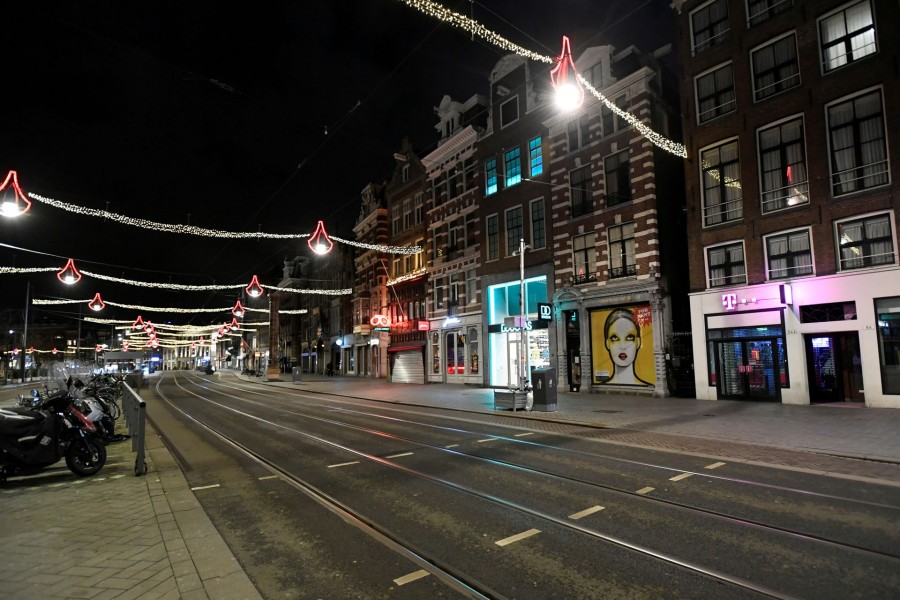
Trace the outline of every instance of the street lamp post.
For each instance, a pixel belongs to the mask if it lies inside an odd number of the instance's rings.
[[[531,248],[531,245],[526,245],[524,239],[520,239],[518,254],[520,261],[520,322],[517,326],[521,329],[518,341],[519,355],[517,363],[518,389],[527,393],[527,383],[529,371],[529,362],[528,331],[526,325],[527,316],[526,311],[525,282],[525,250]],[[523,362],[525,370],[523,374]]]
[[[27,283],[26,292],[26,298],[24,314],[24,324],[22,340],[21,365],[21,382],[24,383],[26,374],[26,353],[29,315],[30,295],[30,279]]]
[[[277,293],[272,292],[269,296],[269,358],[266,375],[268,381],[276,381],[280,380],[280,376],[278,348],[280,334],[279,311],[280,298]]]

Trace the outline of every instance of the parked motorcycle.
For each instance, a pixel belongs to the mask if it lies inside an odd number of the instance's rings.
[[[64,458],[68,468],[78,476],[88,476],[99,472],[105,464],[107,455],[105,447],[96,437],[97,428],[75,406],[73,398],[66,391],[58,390],[43,396],[36,389],[32,395],[32,407],[0,408],[0,484],[13,474],[29,474],[51,465]]]

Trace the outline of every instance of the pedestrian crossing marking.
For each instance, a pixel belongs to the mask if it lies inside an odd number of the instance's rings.
[[[392,455],[387,456],[384,458],[390,459],[395,458],[412,455],[414,453],[412,452],[403,452],[405,453],[400,453]]]
[[[527,538],[540,533],[540,530],[536,529],[531,529],[526,531],[504,539],[495,542],[496,545],[501,546],[505,546]]]
[[[715,469],[725,465],[727,463],[721,462],[717,462],[706,466],[705,468],[708,469]]]
[[[646,487],[637,491],[636,494],[643,495],[647,494],[650,492],[655,490],[655,488],[653,487]]]
[[[577,520],[595,513],[601,511],[605,509],[605,507],[597,505],[592,507],[573,514],[568,516],[568,518],[573,520]]]
[[[352,462],[341,463],[332,465],[328,465],[327,469],[328,468],[334,468],[352,465],[357,464],[359,464],[359,461],[350,461]]]
[[[424,570],[419,570],[401,577],[393,580],[396,585],[401,586],[412,582],[430,575],[431,574]]]
[[[676,476],[669,479],[671,481],[676,482],[674,481],[679,481],[687,478],[693,475],[693,473],[683,473],[681,474]]]

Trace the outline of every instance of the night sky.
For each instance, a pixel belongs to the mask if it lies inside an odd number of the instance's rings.
[[[320,218],[334,234],[348,238],[359,211],[359,193],[368,183],[388,178],[402,138],[408,135],[421,156],[432,150],[438,141],[433,110],[445,93],[460,101],[476,93],[488,94],[488,73],[505,52],[393,0],[263,2],[253,6],[212,1],[134,2],[100,0],[87,2],[28,2],[5,10],[0,171],[17,170],[24,190],[73,204],[166,223],[184,223],[227,231],[310,232]],[[126,279],[194,284],[248,282],[252,274],[280,273],[281,259],[308,252],[304,242],[225,240],[155,232],[70,213],[36,201],[28,215],[17,220],[0,219],[0,242],[23,250],[0,247],[0,266],[61,266],[71,256],[81,268]],[[562,34],[570,35],[576,56],[587,43],[655,49],[671,41],[672,15],[668,0],[456,1],[443,4],[475,19],[519,45],[548,56],[557,55]],[[0,308],[22,307],[28,278],[37,297],[91,298],[98,290],[106,300],[164,306],[231,306],[237,292],[158,292],[91,279],[66,288],[50,274],[0,276]],[[103,318],[134,319],[134,311],[104,311]],[[214,317],[207,313],[195,319],[205,323]]]

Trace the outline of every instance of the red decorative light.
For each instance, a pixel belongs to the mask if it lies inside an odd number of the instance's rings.
[[[97,311],[103,310],[105,308],[105,304],[102,299],[98,291],[90,302],[88,302],[88,305],[92,310]]]
[[[26,351],[27,354],[33,354],[35,350],[36,349],[32,346],[33,347],[29,347]]]
[[[328,253],[333,247],[333,243],[326,233],[323,221],[319,220],[316,229],[308,241],[308,245],[313,252],[322,255]]]
[[[136,329],[141,328],[143,327],[144,323],[141,316],[139,315],[134,323],[132,327]]]
[[[240,324],[237,320],[236,318],[233,318],[231,322],[228,324],[231,329],[240,329]]]
[[[370,324],[375,327],[388,327],[390,324],[390,320],[388,316],[379,314],[375,314],[370,319]]]
[[[102,352],[103,350],[102,346],[99,343],[95,348],[95,352]]]
[[[232,314],[236,317],[243,317],[245,313],[245,310],[241,304],[240,300],[237,300],[235,307],[231,310]]]
[[[556,101],[560,108],[567,111],[577,109],[584,101],[584,90],[577,78],[577,74],[571,52],[569,37],[563,36],[561,53],[556,59],[556,64],[550,73],[551,81],[556,92]]]
[[[70,258],[65,266],[61,271],[57,273],[57,278],[62,282],[68,285],[71,285],[78,282],[82,277],[81,273],[75,267],[73,259]]]
[[[58,349],[55,347],[54,347],[51,352],[55,355],[58,353]]]
[[[256,275],[253,275],[250,284],[244,290],[252,297],[258,297],[262,295],[264,291]]]
[[[122,347],[122,351],[126,351],[127,353],[128,348],[128,344],[127,342],[123,342]]]
[[[18,354],[20,351],[20,349],[14,347],[12,351],[13,355],[18,355]]]
[[[219,337],[223,337],[225,332],[225,331],[224,327],[217,329],[217,333]]]
[[[0,193],[2,193],[2,200],[0,200],[0,214],[7,217],[14,217],[22,215],[30,209],[31,203],[21,189],[17,179],[17,172],[11,169],[2,185],[0,185]],[[24,208],[21,207],[19,203],[20,199],[24,204]]]

